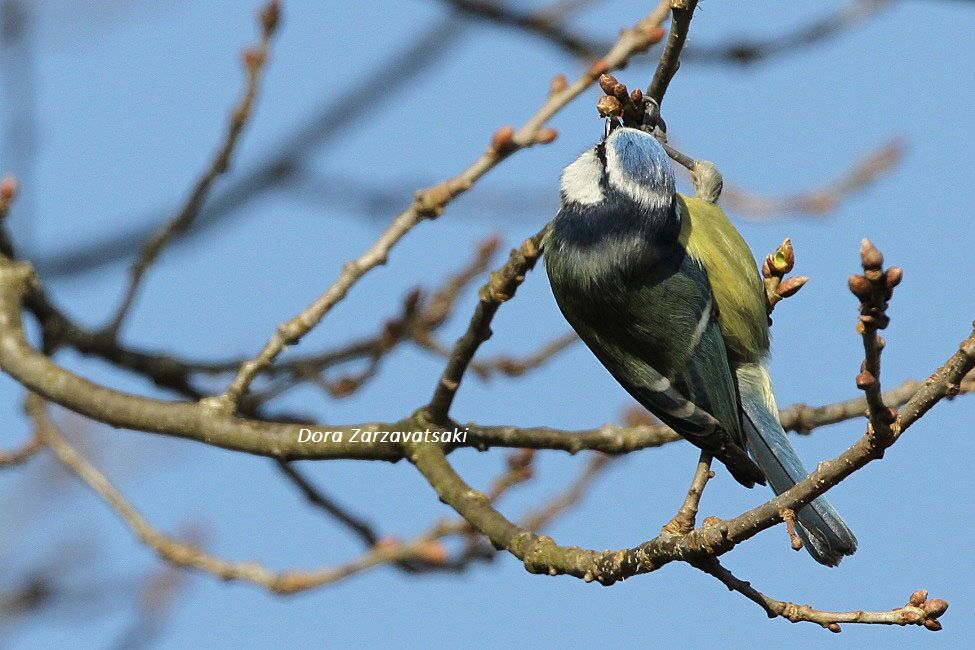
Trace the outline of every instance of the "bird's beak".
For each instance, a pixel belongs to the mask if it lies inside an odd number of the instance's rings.
[[[605,141],[614,130],[622,125],[619,119],[615,117],[609,117],[605,119],[604,130],[604,136],[603,140]]]

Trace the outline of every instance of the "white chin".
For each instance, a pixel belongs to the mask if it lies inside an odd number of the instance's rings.
[[[603,172],[603,166],[593,150],[588,150],[563,170],[561,177],[561,190],[564,201],[587,205],[599,203],[605,199],[600,183]]]

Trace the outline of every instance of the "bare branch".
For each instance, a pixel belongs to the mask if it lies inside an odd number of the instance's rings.
[[[571,55],[588,60],[595,60],[604,48],[602,44],[586,36],[573,33],[559,23],[564,20],[566,11],[558,8],[538,11],[534,13],[521,13],[489,0],[440,0],[445,4],[471,17],[535,34],[563,49]]]
[[[680,59],[686,40],[692,18],[697,5],[697,0],[671,0],[670,5],[673,12],[670,34],[650,85],[647,90],[646,95],[660,106],[671,81],[676,73],[680,65]]]
[[[213,575],[219,579],[249,582],[275,593],[292,594],[334,582],[366,568],[391,561],[397,556],[392,550],[378,547],[354,561],[335,568],[306,571],[274,572],[254,562],[233,562],[224,560],[163,534],[142,517],[106,477],[86,460],[61,436],[48,416],[42,398],[32,394],[28,401],[28,411],[47,445],[64,465],[81,479],[109,505],[138,538],[164,560],[180,567],[190,568]],[[422,543],[418,542],[408,547],[410,554],[419,551]]]
[[[857,387],[865,392],[872,433],[880,438],[877,445],[883,448],[890,445],[897,433],[892,427],[897,418],[896,411],[887,407],[883,400],[880,383],[880,368],[881,352],[885,344],[884,339],[877,334],[878,330],[885,329],[890,321],[886,314],[887,302],[902,277],[902,270],[896,266],[883,271],[883,256],[869,240],[864,239],[861,245],[861,257],[864,274],[851,276],[849,280],[849,287],[861,304],[857,330],[862,336],[865,355],[861,370],[856,379]]]
[[[198,214],[215,180],[229,170],[232,156],[242,132],[251,117],[261,78],[269,53],[270,44],[280,20],[280,9],[278,0],[269,0],[259,15],[261,39],[258,45],[243,51],[243,62],[246,74],[244,89],[241,97],[231,112],[231,116],[223,142],[214,158],[196,183],[177,215],[160,229],[144,244],[130,270],[129,284],[115,314],[103,329],[109,337],[115,338],[133,303],[145,274],[172,239],[190,228]]]
[[[793,623],[804,622],[815,623],[835,633],[840,633],[840,623],[896,625],[919,625],[933,631],[942,629],[938,619],[947,609],[949,603],[940,599],[928,599],[925,589],[914,592],[906,605],[895,609],[873,612],[859,610],[848,612],[835,612],[816,610],[809,606],[776,600],[761,593],[749,583],[738,578],[720,564],[717,558],[710,557],[690,562],[693,566],[718,579],[730,590],[740,593],[763,608],[770,618],[782,617]]]
[[[663,527],[665,531],[672,534],[683,535],[688,533],[695,528],[698,511],[701,497],[709,479],[714,477],[714,473],[711,469],[712,456],[708,453],[702,451],[686,497],[675,516]]]

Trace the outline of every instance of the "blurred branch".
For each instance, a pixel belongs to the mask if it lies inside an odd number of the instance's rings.
[[[459,41],[464,31],[458,24],[456,15],[451,14],[423,32],[404,49],[394,52],[388,59],[377,64],[373,73],[355,76],[337,97],[329,97],[320,108],[305,120],[296,120],[299,126],[286,136],[278,146],[268,148],[272,152],[235,179],[231,180],[203,206],[191,229],[177,235],[176,241],[203,234],[234,213],[239,208],[264,192],[285,185],[302,160],[343,131],[344,127],[359,114],[348,109],[366,96],[371,96],[374,88],[382,88],[387,99],[436,61],[442,60],[444,52]],[[92,243],[83,244],[63,250],[52,256],[32,256],[40,273],[49,277],[72,275],[100,268],[130,256],[155,232],[155,228],[146,224],[147,220],[142,219],[129,230],[110,234]]]
[[[530,13],[522,13],[505,6],[501,2],[489,0],[440,0],[441,2],[466,15],[473,18],[532,33],[541,37],[574,56],[588,60],[595,60],[600,52],[606,49],[602,44],[584,35],[573,33],[561,24],[576,7],[577,3],[561,3]]]
[[[310,504],[323,511],[351,531],[367,546],[374,546],[380,538],[370,525],[326,496],[305,477],[292,463],[282,460],[277,460],[277,465],[281,471],[301,492]]]
[[[894,4],[894,0],[852,0],[835,11],[788,31],[764,37],[729,37],[718,43],[701,45],[692,44],[685,48],[683,58],[699,64],[750,66],[778,57],[792,54],[804,48],[826,42],[858,27]],[[595,59],[595,53],[604,50],[607,45],[601,40],[570,30],[561,24],[568,12],[558,10],[559,4],[555,5],[555,12],[542,9],[534,13],[523,13],[507,7],[503,3],[486,0],[440,0],[476,19],[519,30],[546,40],[571,55],[585,59]]]
[[[523,515],[521,519],[522,527],[530,531],[537,532],[542,530],[558,517],[578,504],[613,460],[612,456],[597,453],[591,455],[576,479],[562,491],[558,493],[541,506]]]
[[[760,195],[725,184],[722,196],[723,203],[731,210],[748,219],[761,220],[792,214],[824,215],[836,209],[839,204],[857,192],[867,187],[897,166],[903,158],[905,150],[904,142],[894,139],[878,148],[856,163],[840,177],[818,188],[780,197]]]
[[[229,170],[232,156],[236,148],[240,135],[251,117],[263,71],[269,55],[270,44],[280,20],[280,8],[278,0],[270,0],[258,15],[261,32],[261,40],[255,47],[244,50],[242,57],[245,70],[245,83],[242,95],[232,110],[224,140],[217,153],[203,174],[197,181],[178,214],[145,242],[130,270],[129,283],[115,314],[105,326],[104,331],[108,337],[115,339],[122,324],[132,305],[145,274],[172,239],[192,226],[214,182]]]
[[[143,518],[105,476],[80,455],[60,434],[47,414],[42,398],[32,394],[28,400],[27,409],[47,445],[66,468],[73,472],[105,501],[132,531],[140,541],[148,546],[163,559],[177,566],[195,569],[215,576],[222,580],[233,580],[250,582],[276,593],[294,593],[333,582],[344,577],[355,566],[381,562],[386,559],[384,553],[376,551],[354,564],[329,570],[273,572],[254,562],[229,562],[167,536],[156,529]]]
[[[11,172],[29,184],[35,179],[38,152],[40,148],[37,119],[38,109],[35,21],[38,6],[29,0],[1,0],[0,5],[0,82],[2,91],[4,115],[2,130],[0,157],[0,172]],[[30,244],[35,221],[32,198],[33,192],[29,191],[20,200],[16,229],[18,240]]]
[[[0,469],[19,465],[24,463],[36,454],[44,446],[39,434],[35,431],[27,440],[18,447],[10,451],[0,449]]]
[[[555,356],[579,340],[575,332],[568,332],[540,346],[538,350],[523,357],[519,358],[508,355],[500,355],[482,360],[474,359],[470,365],[471,371],[481,379],[487,379],[496,374],[512,377],[521,376],[529,371],[540,367]]]
[[[685,50],[685,59],[703,63],[716,64],[752,65],[780,55],[789,54],[806,47],[826,41],[855,28],[894,4],[894,0],[853,0],[834,12],[788,32],[764,38],[731,38],[722,43],[712,45],[690,46]]]

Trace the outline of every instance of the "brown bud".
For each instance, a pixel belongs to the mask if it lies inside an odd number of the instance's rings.
[[[668,32],[663,28],[649,20],[645,19],[636,25],[635,29],[646,41],[642,44],[648,47],[661,41]]]
[[[618,99],[610,95],[606,95],[597,102],[597,110],[602,117],[620,116],[622,112],[622,106]]]
[[[507,460],[508,468],[514,470],[523,469],[529,466],[535,457],[535,449],[523,448],[515,451],[508,455]]]
[[[871,291],[871,283],[863,275],[851,275],[848,280],[848,285],[851,292],[863,303],[869,299]]]
[[[558,131],[549,127],[545,127],[538,131],[534,139],[537,144],[547,144],[553,142],[558,136]]]
[[[0,199],[7,201],[12,200],[15,195],[18,188],[18,180],[12,176],[5,176],[0,183]]]
[[[493,234],[480,241],[477,246],[477,257],[482,259],[491,257],[496,253],[501,243],[501,237],[497,234]]]
[[[635,404],[624,409],[622,416],[622,421],[625,427],[633,428],[643,426],[651,426],[660,424],[659,420],[652,416],[646,409],[639,405]]]
[[[619,83],[615,77],[611,74],[601,74],[598,80],[598,84],[605,94],[610,95],[614,95],[613,91],[616,85]]]
[[[377,540],[373,547],[376,550],[386,550],[398,547],[402,543],[400,539],[394,536],[386,536]]]
[[[876,379],[873,374],[865,370],[857,375],[856,380],[857,389],[866,390],[874,387],[876,383]]]
[[[630,94],[630,98],[633,104],[639,107],[643,105],[643,93],[641,89],[635,87]]]
[[[923,609],[927,618],[937,618],[944,614],[950,604],[942,599],[932,599],[924,602]]]
[[[827,629],[831,632],[835,633],[839,633],[841,632],[841,628],[839,624],[835,622],[834,622],[827,624]]]
[[[889,291],[898,285],[899,285],[903,277],[903,271],[901,267],[894,266],[889,268],[886,272],[886,287]]]
[[[265,34],[270,35],[276,30],[280,20],[280,4],[279,0],[270,0],[266,6],[260,11],[260,21]]]
[[[345,397],[355,392],[362,383],[354,377],[346,376],[339,379],[329,386],[329,393],[334,397]]]
[[[252,72],[259,68],[264,64],[265,58],[265,54],[263,50],[258,48],[247,48],[243,50],[242,55],[243,61],[246,67]]]
[[[933,631],[942,631],[943,627],[940,622],[934,619],[928,619],[924,621],[924,625],[928,630]]]
[[[861,243],[860,252],[862,265],[865,270],[878,270],[882,268],[883,262],[883,255],[873,244],[869,239],[863,239]]]
[[[408,314],[414,313],[422,297],[423,293],[422,289],[419,287],[415,287],[408,292],[404,300],[404,311]]]
[[[796,276],[785,279],[781,282],[777,288],[777,294],[783,298],[790,297],[796,293],[808,282],[809,278],[806,276]]]
[[[447,550],[443,543],[437,540],[431,540],[422,544],[416,551],[416,556],[425,561],[431,564],[443,564],[447,558]]]
[[[607,73],[609,69],[608,63],[603,59],[599,59],[592,64],[587,72],[592,79],[598,79],[603,74]]]
[[[549,94],[552,95],[562,92],[567,88],[568,84],[567,77],[563,74],[557,74],[551,81],[549,87]]]
[[[491,144],[491,150],[500,155],[505,155],[512,152],[516,149],[516,145],[514,141],[514,129],[510,126],[503,126],[498,129],[492,137]]]
[[[617,83],[612,89],[611,93],[606,93],[612,95],[618,99],[623,105],[629,103],[629,93],[627,87],[621,83]]]
[[[876,338],[876,341],[878,349],[883,350],[886,344],[886,342],[884,338],[878,335]]]
[[[916,607],[921,607],[926,600],[928,595],[928,591],[924,589],[919,589],[912,593],[909,599],[909,604]]]
[[[770,265],[774,271],[781,275],[788,273],[793,269],[795,259],[794,254],[794,250],[790,239],[786,237],[773,254],[769,256]]]

